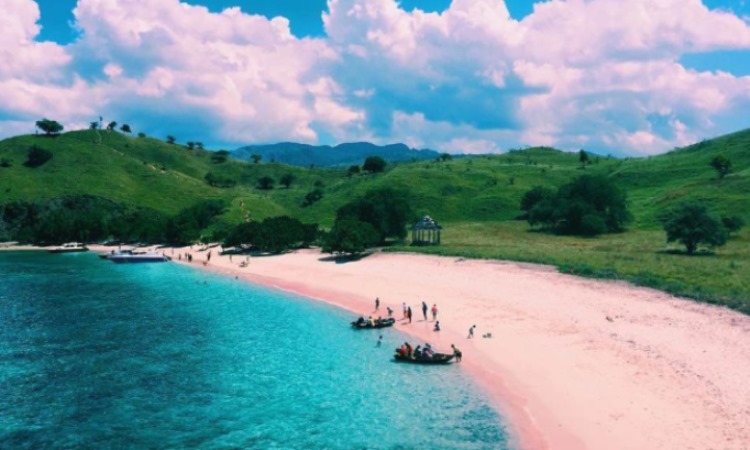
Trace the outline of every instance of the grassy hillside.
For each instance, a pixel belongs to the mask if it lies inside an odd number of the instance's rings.
[[[534,148],[497,155],[392,164],[385,173],[348,176],[344,168],[304,168],[270,163],[253,164],[231,159],[223,163],[212,162],[212,152],[193,150],[148,138],[135,138],[115,132],[76,131],[54,138],[39,136],[21,136],[0,142],[0,160],[9,160],[11,167],[0,167],[0,201],[46,199],[75,194],[90,194],[171,214],[203,199],[222,198],[232,205],[221,219],[229,224],[285,214],[330,227],[337,207],[368,190],[384,186],[409,190],[417,215],[429,214],[445,226],[443,247],[411,250],[449,254],[548,263],[586,275],[622,278],[693,297],[723,302],[750,312],[747,302],[750,292],[750,252],[746,251],[750,237],[746,231],[712,256],[687,257],[665,253],[665,239],[658,218],[666,210],[686,200],[706,200],[717,214],[738,214],[750,221],[750,129],[654,157],[620,159],[592,156],[591,164],[582,168],[577,155],[546,148]],[[585,173],[608,175],[627,191],[634,220],[626,233],[590,239],[552,236],[528,231],[526,223],[513,220],[520,214],[519,203],[525,192],[537,185],[557,187]],[[31,169],[23,165],[31,145],[53,152],[53,158],[41,167]],[[708,162],[721,153],[732,161],[733,171],[721,181]],[[232,180],[237,184],[230,188],[210,187],[204,178],[209,172]],[[324,198],[309,207],[301,206],[306,193],[320,188]],[[259,179],[268,175],[276,180],[276,188],[266,191],[255,188]],[[296,179],[288,190],[277,183],[283,174],[293,174]]]

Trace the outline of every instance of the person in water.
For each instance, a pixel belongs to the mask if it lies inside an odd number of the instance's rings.
[[[434,331],[438,332],[441,331],[440,324],[440,322],[438,321],[435,322]]]
[[[462,358],[462,353],[459,349],[454,346],[456,345],[451,344],[451,348],[453,349],[453,352],[456,362],[461,362]]]
[[[382,343],[383,337],[383,335],[380,335],[378,340],[376,344],[376,347],[380,347]]]

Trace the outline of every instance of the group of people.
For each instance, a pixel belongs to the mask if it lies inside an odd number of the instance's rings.
[[[398,354],[403,358],[418,360],[430,360],[435,356],[435,352],[429,343],[426,343],[423,347],[419,345],[414,349],[407,341],[402,346],[397,349]],[[452,344],[451,345],[456,362],[461,362],[462,358],[462,352]]]

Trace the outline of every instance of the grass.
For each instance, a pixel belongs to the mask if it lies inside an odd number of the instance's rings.
[[[710,256],[695,257],[666,253],[665,238],[658,219],[663,212],[687,200],[705,200],[717,215],[741,215],[750,223],[750,129],[652,157],[619,159],[592,155],[592,163],[582,168],[577,153],[567,153],[548,148],[531,148],[498,155],[483,155],[450,160],[390,164],[385,173],[348,176],[343,168],[303,168],[271,163],[252,164],[231,159],[221,165],[211,162],[211,152],[167,144],[156,139],[130,137],[117,132],[83,130],[66,133],[58,137],[20,136],[0,141],[0,160],[10,160],[11,167],[0,167],[0,203],[12,200],[45,200],[67,195],[93,194],[122,203],[146,207],[171,215],[203,199],[224,198],[230,206],[220,220],[228,225],[285,214],[326,228],[331,226],[338,207],[373,188],[388,187],[409,190],[416,216],[429,214],[445,227],[443,246],[435,248],[404,248],[410,251],[552,264],[564,271],[586,276],[621,279],[685,296],[727,305],[749,313],[750,237],[746,231]],[[513,220],[520,214],[519,203],[525,192],[537,185],[555,188],[583,174],[604,174],[614,179],[627,192],[634,219],[628,232],[591,239],[555,236],[529,231],[525,223]],[[54,158],[35,170],[22,165],[32,144],[52,152]],[[721,153],[732,160],[733,172],[720,181],[708,161]],[[225,189],[208,186],[203,178],[209,171],[236,180],[236,186]],[[301,206],[305,195],[317,187],[323,191],[323,199],[309,207]],[[268,175],[277,181],[275,189],[264,191],[256,189],[257,180]],[[279,178],[289,172],[297,178],[288,189],[278,185]]]
[[[687,256],[676,246],[666,246],[664,232],[651,230],[633,230],[622,233],[592,238],[557,236],[529,230],[524,222],[507,221],[496,223],[456,223],[445,227],[442,237],[442,245],[433,247],[391,247],[387,251],[407,251],[448,256],[457,256],[486,259],[497,259],[554,265],[562,272],[586,277],[622,280],[702,301],[725,305],[746,313],[750,312],[750,230],[746,230],[713,254],[702,256]]]

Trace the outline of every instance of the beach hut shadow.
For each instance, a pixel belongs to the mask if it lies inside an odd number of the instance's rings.
[[[367,257],[373,254],[372,252],[367,252],[362,254],[352,255],[333,255],[319,258],[318,260],[322,262],[334,262],[337,264],[344,264],[358,261]]]

